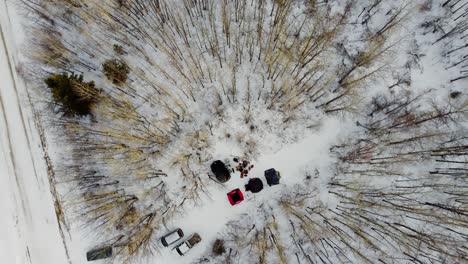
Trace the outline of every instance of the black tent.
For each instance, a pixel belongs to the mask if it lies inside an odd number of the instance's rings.
[[[269,169],[264,172],[265,177],[267,181],[267,184],[270,186],[279,184],[280,178],[280,173],[273,168]]]
[[[214,161],[211,165],[211,170],[214,174],[215,175],[217,180],[222,183],[226,182],[231,178],[230,173],[228,169],[224,163],[222,161],[218,160],[216,161]]]
[[[253,178],[251,179],[250,179],[247,185],[245,185],[246,192],[247,191],[251,191],[252,193],[256,193],[260,192],[263,188],[263,182],[258,178]]]

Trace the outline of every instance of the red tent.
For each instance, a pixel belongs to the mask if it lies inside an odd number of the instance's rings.
[[[243,193],[238,189],[235,189],[227,194],[229,202],[232,204],[230,205],[235,205],[241,203],[244,199]]]

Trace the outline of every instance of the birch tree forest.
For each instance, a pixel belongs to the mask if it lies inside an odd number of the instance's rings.
[[[339,136],[326,154],[333,160],[327,172],[310,168],[292,184],[282,184],[274,199],[263,200],[236,219],[231,219],[217,236],[224,241],[225,252],[219,255],[206,248],[194,263],[297,263],[301,264],[332,263],[468,263],[468,0],[80,0],[20,0],[23,14],[28,19],[27,64],[20,69],[35,93],[34,107],[44,128],[49,147],[56,150],[51,159],[57,196],[55,207],[59,220],[67,230],[96,234],[95,245],[114,246],[114,255],[110,263],[157,263],[161,247],[158,240],[172,220],[202,205],[219,184],[209,177],[209,164],[217,158],[213,154],[218,142],[231,142],[243,150],[240,155],[253,161],[288,144],[296,143],[319,128],[326,118],[334,118],[351,125],[341,127]],[[64,82],[78,103],[87,105],[85,109],[71,111],[63,96],[49,85]],[[428,61],[443,65],[441,69],[428,74],[434,67]],[[424,82],[415,76],[433,77]],[[323,176],[328,181],[318,185]]]

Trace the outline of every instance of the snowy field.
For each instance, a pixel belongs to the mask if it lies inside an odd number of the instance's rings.
[[[0,263],[63,264],[85,264],[87,251],[111,246],[113,257],[88,263],[151,263],[174,264],[211,263],[458,263],[468,263],[468,31],[468,0],[371,1],[259,0],[164,0],[82,0],[0,0],[1,43],[0,48],[0,210]],[[233,170],[229,182],[218,182],[209,165],[217,159],[234,168],[236,156],[255,165],[243,179]],[[190,234],[199,233],[202,240],[181,257],[172,249]],[[177,228],[184,230],[185,238],[166,248],[161,244],[160,237]],[[267,186],[263,172],[271,168],[281,172],[280,185]],[[260,178],[265,186],[259,194],[245,191],[244,185],[252,178]],[[239,187],[245,200],[235,206],[229,204],[227,193]],[[212,247],[218,239],[224,244],[219,252]]]
[[[3,263],[70,263],[59,229],[53,205],[48,176],[40,146],[40,141],[28,99],[28,92],[17,72],[19,55],[16,35],[19,21],[15,17],[11,18],[9,14],[16,14],[10,3],[2,1],[0,5],[1,31],[1,37],[2,41],[0,46],[1,77],[2,83],[0,87],[1,123],[1,150],[0,154],[1,194],[1,210],[2,208],[0,243],[0,257]]]

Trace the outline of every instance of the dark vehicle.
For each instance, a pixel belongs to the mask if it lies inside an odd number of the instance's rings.
[[[179,228],[167,234],[161,238],[161,243],[166,247],[180,240],[184,235],[183,231]]]
[[[218,160],[216,161],[214,161],[211,165],[211,170],[216,177],[217,180],[222,183],[227,182],[231,177],[229,169],[227,167],[222,161]]]
[[[102,248],[101,248],[89,251],[86,255],[87,257],[87,261],[93,261],[108,258],[112,256],[112,247],[110,246]]]
[[[229,202],[232,204],[230,205],[235,205],[241,203],[244,199],[244,197],[242,193],[239,189],[235,189],[227,194]]]
[[[257,178],[253,178],[249,180],[248,184],[245,185],[245,190],[248,191],[253,192],[251,193],[256,193],[260,192],[263,188],[263,183],[261,179]]]
[[[201,241],[201,238],[199,234],[195,233],[191,235],[187,240],[175,247],[175,249],[178,253],[178,254],[182,256],[186,254],[190,249]]]
[[[269,169],[264,172],[265,177],[267,181],[267,184],[270,186],[279,184],[279,182],[281,177],[280,172],[277,171],[273,168]]]

